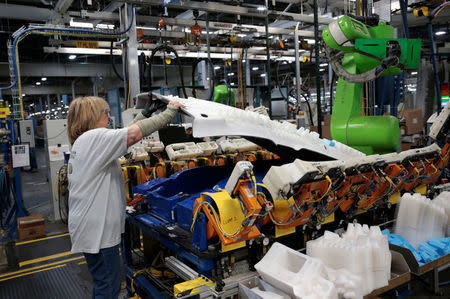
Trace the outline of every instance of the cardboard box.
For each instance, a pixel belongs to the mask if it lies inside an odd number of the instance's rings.
[[[331,122],[331,119],[332,115],[331,115],[325,114],[327,115],[323,115],[323,120],[322,125],[329,126],[330,126]]]
[[[414,134],[423,132],[424,128],[424,123],[422,114],[422,110],[404,110],[399,113],[400,118],[405,120],[405,125],[401,127],[401,134],[404,135],[412,135]]]
[[[411,149],[414,144],[415,143],[411,143],[403,142],[401,144],[401,151],[405,151]]]
[[[19,240],[23,240],[32,239],[45,236],[46,234],[45,226],[45,222],[42,215],[38,214],[40,215],[36,215],[18,218],[18,223],[17,228],[18,232]]]
[[[332,140],[331,133],[331,126],[329,125],[322,125],[322,138],[329,139],[327,140]],[[318,126],[311,126],[310,129],[310,131],[317,132],[318,134]]]

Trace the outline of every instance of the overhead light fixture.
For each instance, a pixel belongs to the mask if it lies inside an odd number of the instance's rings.
[[[220,66],[215,66],[214,69],[216,70],[220,69]]]
[[[26,94],[22,94],[22,97],[26,96],[24,95]]]
[[[93,24],[92,23],[84,22],[78,22],[73,20],[73,18],[71,18],[70,23],[69,22],[70,27],[87,28],[92,28],[90,29],[94,28]]]
[[[116,27],[114,25],[110,24],[98,24],[96,27],[96,28],[101,29],[107,29],[112,30]]]
[[[434,33],[436,34],[435,35],[441,36],[439,35],[445,35],[446,33],[446,31],[438,31]]]
[[[412,75],[417,75],[418,73],[419,72],[415,71],[410,74]]]
[[[248,35],[244,34],[237,34],[238,37],[245,37]]]
[[[71,55],[68,57],[70,60],[74,60],[77,56],[75,55]]]
[[[46,77],[42,77],[41,80],[42,81],[46,81],[48,79]]]
[[[318,66],[323,67],[328,66],[328,63],[322,63]]]
[[[53,112],[56,110],[54,108],[50,110]]]
[[[234,76],[234,73],[232,72],[227,74],[229,75],[227,76]]]
[[[39,82],[34,83],[39,86],[40,84],[41,86],[41,82],[37,81]]]
[[[266,7],[264,6],[258,6],[257,9],[259,11],[265,11],[266,9]]]
[[[262,77],[265,77],[267,75],[264,73],[259,75]]]
[[[232,82],[231,81],[230,85],[233,86],[236,84]]]
[[[151,30],[157,30],[157,28],[144,26],[136,26],[136,29]]]
[[[320,69],[320,71],[325,71],[325,69]]]
[[[247,61],[244,59],[243,58],[242,63],[245,63]]]
[[[252,70],[255,71],[259,69],[259,67],[252,67]]]

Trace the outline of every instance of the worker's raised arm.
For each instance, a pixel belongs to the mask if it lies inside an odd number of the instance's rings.
[[[171,101],[168,105],[166,110],[159,114],[149,118],[140,119],[128,127],[127,147],[131,146],[139,141],[144,137],[149,135],[155,131],[156,131],[168,124],[175,116],[179,108],[184,106],[177,101]]]

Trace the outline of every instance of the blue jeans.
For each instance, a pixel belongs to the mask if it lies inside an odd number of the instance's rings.
[[[84,253],[88,268],[93,278],[93,288],[92,299],[103,299],[118,298],[121,286],[121,260],[119,254],[119,245],[115,245],[117,246],[102,249],[96,254]]]

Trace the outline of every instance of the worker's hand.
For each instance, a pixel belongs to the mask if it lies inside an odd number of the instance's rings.
[[[177,101],[170,101],[168,105],[169,106],[177,108],[185,108],[185,106]]]
[[[163,109],[167,106],[167,104],[160,100],[152,96],[152,95],[149,91],[149,98],[142,112],[142,113],[145,117],[149,117],[155,112],[158,110]]]

